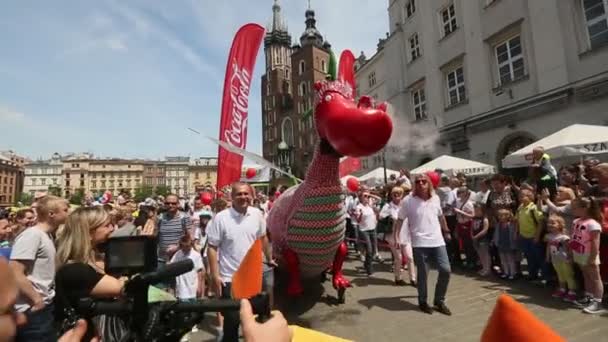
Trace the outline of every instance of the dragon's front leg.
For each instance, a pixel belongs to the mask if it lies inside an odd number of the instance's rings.
[[[332,281],[333,286],[338,292],[338,299],[340,303],[345,303],[345,296],[344,298],[346,288],[351,286],[350,282],[344,277],[342,270],[344,262],[348,253],[348,249],[346,243],[343,241],[338,248],[336,253],[332,267],[333,280]]]
[[[283,253],[283,256],[287,267],[288,275],[288,279],[287,292],[288,296],[293,297],[297,297],[302,295],[303,291],[301,280],[301,275],[298,257],[296,253],[292,249],[286,248]]]

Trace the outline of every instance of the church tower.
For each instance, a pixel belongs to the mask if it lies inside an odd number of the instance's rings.
[[[294,147],[295,162],[294,169],[298,171],[297,176],[302,177],[313,156],[318,137],[314,125],[314,119],[312,115],[304,116],[314,106],[314,90],[313,86],[315,82],[325,80],[328,71],[331,45],[324,38],[316,26],[315,12],[310,6],[310,2],[305,14],[305,29],[300,38],[300,44],[294,46],[291,60],[293,73],[292,77],[294,110],[296,121],[294,121],[296,136]]]
[[[286,120],[293,105],[291,94],[292,90],[291,79],[292,69],[291,56],[292,52],[291,43],[292,39],[281,14],[281,7],[278,0],[274,0],[272,8],[273,14],[272,21],[267,28],[267,33],[264,40],[265,66],[265,73],[262,77],[261,83],[262,87],[262,113],[263,135],[263,154],[264,158],[278,165],[284,164],[288,161],[279,161],[278,146],[284,141],[290,149],[294,144],[293,123]]]

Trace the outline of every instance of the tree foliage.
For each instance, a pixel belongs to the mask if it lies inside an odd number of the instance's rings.
[[[146,198],[153,197],[154,195],[154,191],[153,187],[144,185],[135,189],[134,196],[135,201],[137,202],[141,202],[145,201]]]
[[[165,197],[171,193],[170,189],[168,186],[164,185],[159,185],[156,187],[155,194],[156,195]]]
[[[63,196],[62,195],[62,191],[60,187],[56,186],[49,186],[48,190],[48,194],[59,197]]]
[[[20,203],[26,206],[30,206],[33,202],[34,201],[34,197],[31,193],[22,192],[18,200]]]
[[[71,204],[76,205],[82,205],[85,196],[85,192],[84,189],[77,189],[75,193],[70,196],[69,201]]]

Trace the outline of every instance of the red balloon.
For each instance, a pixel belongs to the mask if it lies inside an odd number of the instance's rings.
[[[254,168],[248,168],[246,171],[246,178],[249,179],[254,178],[257,174],[257,170]]]
[[[357,178],[353,177],[352,177],[348,179],[346,183],[348,189],[352,192],[356,192],[359,190],[360,184],[359,180]]]
[[[202,194],[201,192],[200,198],[203,205],[209,205],[211,204],[213,199],[211,194],[207,192],[203,192]]]
[[[434,188],[437,188],[439,185],[440,181],[440,177],[438,173],[433,171],[430,171],[426,173],[427,176],[431,182]]]

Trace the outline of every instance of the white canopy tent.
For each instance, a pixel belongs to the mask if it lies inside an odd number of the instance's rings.
[[[533,148],[540,146],[544,148],[546,153],[550,155],[552,159],[573,158],[591,155],[608,155],[608,127],[592,125],[574,124],[535,142],[509,155],[502,160],[502,167],[507,168],[527,167],[531,164]]]
[[[384,168],[380,167],[360,177],[359,176],[359,181],[364,183],[368,185],[379,185],[384,184]],[[389,169],[386,169],[387,178],[391,177],[391,175],[396,175],[394,176],[399,177],[400,173],[401,172]]]
[[[360,182],[369,186],[375,186],[384,184],[384,168],[380,167],[373,170],[361,176],[357,177],[352,175],[348,175],[341,178],[341,183],[346,186],[346,182],[349,178],[353,177],[357,178]],[[391,175],[396,175],[394,176],[399,177],[400,173],[401,172],[389,169],[386,169],[387,178],[391,177]]]
[[[479,162],[455,157],[447,155],[443,155],[427,163],[422,165],[411,171],[411,174],[419,174],[440,169],[447,173],[454,175],[461,172],[468,176],[474,176],[491,174],[495,173],[495,168],[491,165],[486,164]]]

